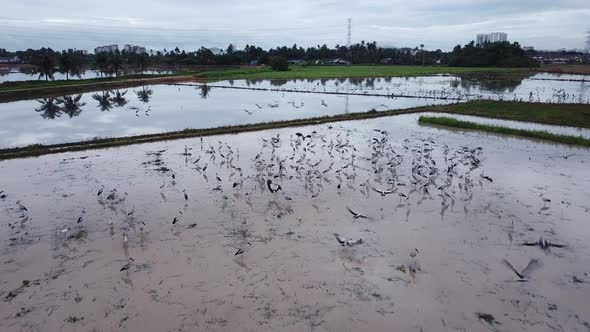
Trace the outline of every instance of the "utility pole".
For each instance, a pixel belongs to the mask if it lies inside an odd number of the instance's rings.
[[[351,27],[352,19],[350,18],[348,18],[348,25],[347,44],[347,49],[348,53],[347,58],[349,65],[352,64],[352,59],[351,40]]]
[[[424,48],[424,44],[419,45],[421,46],[422,60],[422,66],[426,65],[425,64],[425,57]]]

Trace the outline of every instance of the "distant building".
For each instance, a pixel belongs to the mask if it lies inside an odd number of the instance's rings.
[[[16,57],[0,57],[0,63],[16,63],[18,62],[18,58]]]
[[[306,64],[306,61],[301,59],[295,59],[291,60],[288,60],[288,64],[298,65],[302,65]]]
[[[74,48],[73,51],[79,53],[83,55],[88,55],[88,51],[86,50],[81,50]]]
[[[499,32],[492,32],[494,33],[482,34],[478,34],[476,37],[476,46],[482,46],[488,43],[504,42],[508,41],[508,38],[507,33]]]
[[[533,51],[535,50],[533,46],[524,46],[521,48],[525,51]]]
[[[146,49],[145,47],[128,44],[125,44],[123,50],[127,52],[128,53],[143,54],[147,53]]]
[[[115,52],[119,50],[117,44],[111,44],[113,45],[108,45],[96,47],[94,50],[95,52],[95,54],[102,53],[104,52],[111,53]]]

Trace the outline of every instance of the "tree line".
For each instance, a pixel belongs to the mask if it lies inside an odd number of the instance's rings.
[[[414,48],[398,48],[378,47],[376,42],[362,41],[349,47],[338,45],[330,49],[326,44],[304,48],[295,44],[291,47],[283,46],[266,50],[253,45],[247,45],[241,50],[231,44],[224,50],[215,53],[210,49],[203,47],[195,51],[182,50],[177,47],[171,50],[156,51],[152,50],[143,54],[138,54],[121,51],[88,54],[70,49],[62,51],[56,51],[50,48],[12,52],[0,48],[0,56],[16,56],[21,62],[35,65],[40,78],[52,79],[55,72],[65,73],[67,80],[71,76],[80,76],[84,69],[93,68],[105,76],[117,76],[126,68],[133,68],[142,73],[148,67],[162,67],[219,66],[258,64],[276,65],[283,69],[285,60],[296,60],[305,64],[325,64],[339,58],[342,62],[352,60],[352,64],[431,65],[468,66],[489,67],[493,66],[508,67],[530,67],[539,66],[536,61],[516,43],[507,42],[487,44],[481,47],[475,46],[473,41],[463,47],[458,45],[450,52],[424,50],[424,44]]]

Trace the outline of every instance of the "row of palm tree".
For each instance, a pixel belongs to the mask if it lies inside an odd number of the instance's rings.
[[[33,75],[37,74],[39,79],[44,78],[46,81],[54,79],[54,74],[58,72],[66,75],[66,81],[72,76],[80,78],[84,71],[85,58],[81,52],[69,49],[60,53],[47,50],[40,50],[31,56],[31,63],[35,66],[33,70]],[[114,52],[112,53],[100,53],[95,56],[94,65],[94,69],[100,73],[101,77],[109,75],[119,76],[122,71],[124,65],[132,64],[143,74],[148,64],[147,55],[129,54],[125,52]]]
[[[65,114],[72,118],[79,115],[86,104],[85,102],[81,102],[82,94],[76,95],[67,95],[56,98],[45,98],[37,100],[41,105],[34,111],[41,113],[41,116],[46,119],[55,119]],[[129,92],[117,90],[111,91],[103,91],[99,93],[94,93],[91,97],[98,102],[98,107],[102,111],[109,111],[114,107],[123,107],[128,103],[128,99],[124,96]],[[140,101],[144,103],[148,103],[153,93],[153,90],[143,86],[141,89],[133,91]]]
[[[32,64],[36,66],[33,70],[33,75],[38,74],[39,79],[44,78],[47,82],[49,79],[53,80],[55,72],[59,72],[66,75],[66,79],[69,80],[70,76],[75,76],[80,77],[83,72],[82,66],[83,64],[83,58],[81,53],[70,49],[61,53],[44,52],[40,52],[31,59]]]

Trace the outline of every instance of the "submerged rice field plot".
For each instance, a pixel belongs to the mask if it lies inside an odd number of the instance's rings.
[[[258,90],[291,91],[322,93],[334,93],[360,95],[375,95],[403,97],[426,98],[440,100],[475,100],[480,99],[552,103],[590,103],[590,76],[585,75],[529,74],[523,74],[510,76],[473,74],[459,76],[443,75],[408,77],[320,79],[280,80],[234,80],[215,82],[209,84],[229,88],[246,88]]]
[[[261,91],[218,89],[205,86],[201,87],[165,85],[157,85],[131,89],[124,89],[33,100],[5,103],[0,103],[0,148],[20,147],[32,144],[51,144],[83,141],[101,137],[121,137],[177,131],[187,128],[198,129],[308,118],[373,110],[380,111],[450,103],[450,101],[419,98],[395,98],[327,95]]]
[[[590,291],[590,229],[589,150],[470,132],[454,132],[417,125],[418,115],[400,115],[395,117],[154,143],[1,162],[0,199],[0,306],[2,331],[41,330],[242,330],[246,331],[359,330],[443,331],[448,330],[486,331],[584,331],[590,323],[590,310],[586,304]]]

